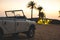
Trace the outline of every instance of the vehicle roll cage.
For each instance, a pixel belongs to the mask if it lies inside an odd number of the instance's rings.
[[[23,15],[24,16],[25,16],[23,10],[11,10],[9,11],[5,11],[6,18],[7,16],[8,18],[7,12],[11,12],[14,13],[14,17],[15,16],[15,12],[18,11],[22,11]]]

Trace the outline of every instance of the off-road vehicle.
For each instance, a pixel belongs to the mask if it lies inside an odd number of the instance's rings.
[[[8,11],[5,11],[5,13],[6,17],[0,17],[0,39],[4,36],[2,35],[9,34],[15,34],[24,33],[29,37],[33,37],[35,32],[35,22],[33,21],[27,20],[26,16],[24,14],[23,10],[12,10]]]

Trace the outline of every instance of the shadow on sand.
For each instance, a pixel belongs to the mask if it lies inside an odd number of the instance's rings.
[[[2,40],[34,40],[34,37],[30,38],[29,38],[25,35],[20,35],[16,37],[12,37],[11,35],[9,36],[4,36],[4,39]]]

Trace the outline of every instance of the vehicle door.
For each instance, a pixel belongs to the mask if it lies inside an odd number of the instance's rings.
[[[22,32],[26,31],[26,29],[28,25],[28,23],[23,19],[19,19],[17,20],[16,21],[16,32]]]
[[[9,18],[7,18],[3,20],[3,25],[7,32],[8,33],[14,33],[15,31],[15,21],[13,17],[13,19]]]

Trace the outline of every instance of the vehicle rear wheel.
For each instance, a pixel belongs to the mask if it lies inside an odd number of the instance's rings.
[[[26,34],[28,35],[26,36],[30,38],[34,37],[35,33],[35,28],[33,27],[32,26]]]
[[[18,33],[13,33],[12,36],[12,37],[16,38],[15,37],[17,38],[18,37]]]
[[[0,32],[0,40],[3,40],[3,33],[1,29]]]

